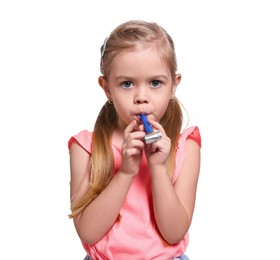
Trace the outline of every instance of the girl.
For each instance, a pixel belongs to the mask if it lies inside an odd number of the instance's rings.
[[[184,255],[188,242],[188,233],[194,210],[197,185],[200,168],[200,149],[201,141],[198,127],[190,127],[181,133],[182,123],[182,110],[174,93],[182,78],[177,72],[176,58],[173,41],[166,31],[157,24],[140,21],[128,21],[115,29],[105,41],[101,49],[101,61],[100,65],[102,76],[99,77],[99,84],[103,89],[108,99],[102,108],[96,121],[93,133],[84,130],[69,139],[71,179],[71,218],[73,218],[76,230],[87,253],[86,259],[136,259],[145,260],[158,259],[162,260],[181,259],[189,259]],[[160,131],[162,139],[149,144],[144,143],[145,132],[139,114],[145,114],[154,131]]]

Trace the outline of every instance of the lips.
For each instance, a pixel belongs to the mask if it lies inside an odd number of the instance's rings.
[[[145,114],[148,119],[149,113],[143,112],[141,112],[135,115],[137,119],[137,122],[142,122],[141,117],[140,119],[140,114]]]

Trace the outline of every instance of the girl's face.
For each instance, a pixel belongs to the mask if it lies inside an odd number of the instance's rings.
[[[107,79],[100,77],[99,82],[109,99],[113,102],[119,118],[118,124],[119,128],[123,130],[133,119],[140,123],[139,113],[144,113],[149,118],[159,121],[164,114],[168,105],[169,101],[175,93],[176,88],[180,81],[181,77],[180,75],[176,75],[175,82],[173,83],[170,71],[163,61],[162,61],[153,45],[152,46],[131,51],[124,51],[115,56],[110,67],[110,72]]]

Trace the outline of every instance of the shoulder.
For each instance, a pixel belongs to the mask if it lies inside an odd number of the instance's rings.
[[[68,142],[68,149],[70,150],[72,144],[75,142],[86,151],[89,153],[93,152],[92,151],[92,146],[91,148],[92,140],[92,132],[86,131],[88,130],[82,130],[84,131],[80,131],[78,134],[71,136],[71,137]]]
[[[84,130],[73,136],[72,135],[68,142],[68,146],[70,157],[70,170],[71,174],[70,183],[71,205],[74,205],[86,192],[88,188],[88,185],[91,180],[91,166],[90,162],[91,154],[91,143],[92,133],[86,130]]]
[[[176,182],[180,172],[187,153],[186,148],[187,150],[189,146],[193,146],[189,148],[191,149],[200,150],[201,146],[201,137],[200,132],[198,126],[193,126],[184,130],[180,135],[178,141],[177,149],[176,154],[176,158],[175,171],[173,177],[173,182]],[[187,142],[188,140],[192,140],[188,146]]]

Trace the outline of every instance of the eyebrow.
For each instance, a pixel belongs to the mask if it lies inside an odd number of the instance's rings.
[[[149,76],[148,78],[153,79],[163,78],[167,80],[168,80],[168,77],[166,75],[160,74],[158,75]],[[122,75],[117,76],[115,78],[116,80],[129,79],[133,79],[133,77]]]

